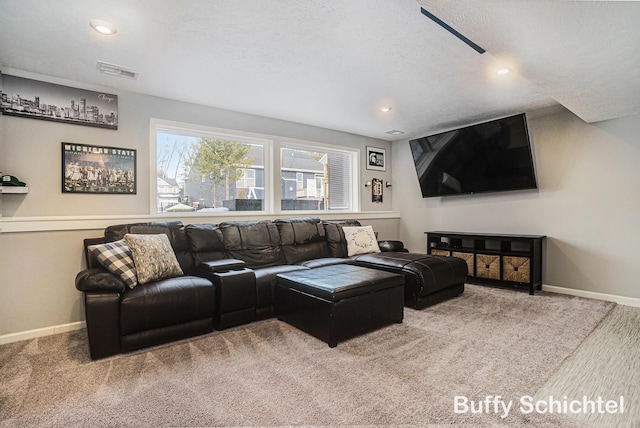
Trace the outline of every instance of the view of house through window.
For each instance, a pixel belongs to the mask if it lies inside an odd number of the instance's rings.
[[[202,212],[233,211],[264,211],[264,144],[223,136],[208,135],[199,137],[168,132],[158,130],[156,134],[157,176],[157,212],[195,211]]]
[[[298,143],[281,143],[267,138],[259,138],[188,129],[179,129],[160,125],[155,127],[157,184],[156,195],[156,212],[178,212],[269,211],[271,207],[277,207],[282,211],[300,211],[353,210],[353,178],[358,151],[329,149],[320,145],[302,145]],[[280,153],[280,171],[269,172],[270,161],[265,161],[266,153],[271,153],[270,146],[275,144],[275,153]],[[273,183],[280,183],[280,200],[269,203],[275,192],[266,190],[269,174],[277,174]]]
[[[281,180],[281,210],[352,210],[351,194],[352,159],[355,153],[336,151],[330,151],[321,147],[302,146],[283,143],[280,150]]]

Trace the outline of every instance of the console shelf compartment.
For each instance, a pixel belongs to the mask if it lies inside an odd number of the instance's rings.
[[[479,233],[467,233],[443,231],[426,231],[428,253],[434,255],[454,256],[464,259],[468,266],[468,282],[476,284],[510,287],[528,286],[529,294],[533,295],[535,289],[541,290],[542,283],[543,245],[546,236],[540,235],[517,235],[505,234],[499,235]]]

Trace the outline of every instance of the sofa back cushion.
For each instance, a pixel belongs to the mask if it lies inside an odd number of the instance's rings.
[[[219,225],[222,231],[224,245],[227,257],[243,260],[248,268],[256,268],[286,264],[286,261],[283,254],[278,229],[272,221],[266,220],[261,221],[248,221],[224,222]]]
[[[327,245],[325,229],[319,218],[295,218],[293,219],[284,219],[274,220],[280,234],[283,253],[288,264],[295,264],[304,261],[327,257],[331,256]]]
[[[93,246],[108,243],[103,236],[98,238],[87,238],[83,240],[84,251],[86,266],[88,268],[92,268],[103,267],[101,263],[97,260],[97,253],[90,251],[89,247]]]
[[[185,229],[189,245],[189,249],[192,255],[196,269],[203,262],[213,261],[226,258],[222,230],[218,225],[212,224],[192,224],[185,226]]]
[[[325,230],[327,242],[331,258],[332,257],[347,257],[348,253],[346,239],[342,227],[345,226],[362,226],[357,220],[325,220],[323,223]]]
[[[124,224],[108,226],[105,230],[105,242],[111,242],[123,239],[126,234],[165,234],[169,239],[169,241],[182,270],[186,273],[191,273],[195,271],[192,257],[189,251],[189,246],[184,226],[181,221],[160,221],[154,222]]]

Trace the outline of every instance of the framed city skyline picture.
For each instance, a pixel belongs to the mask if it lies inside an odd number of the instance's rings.
[[[137,176],[136,161],[137,153],[135,149],[99,146],[62,142],[62,193],[123,194],[137,194]]]
[[[1,74],[0,109],[3,114],[13,116],[104,128],[118,130],[118,100],[117,95],[80,89],[11,75]]]

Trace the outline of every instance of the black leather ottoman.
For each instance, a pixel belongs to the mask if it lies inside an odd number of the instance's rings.
[[[341,341],[390,324],[402,322],[404,302],[404,279],[402,275],[353,265],[341,264],[279,274],[276,279],[276,310],[278,318],[310,334],[334,347]]]
[[[405,305],[417,309],[421,309],[436,304],[463,293],[468,271],[468,267],[466,261],[457,257],[439,256],[418,253],[400,252],[382,252],[357,256],[353,259],[357,265],[403,274],[405,278]]]

